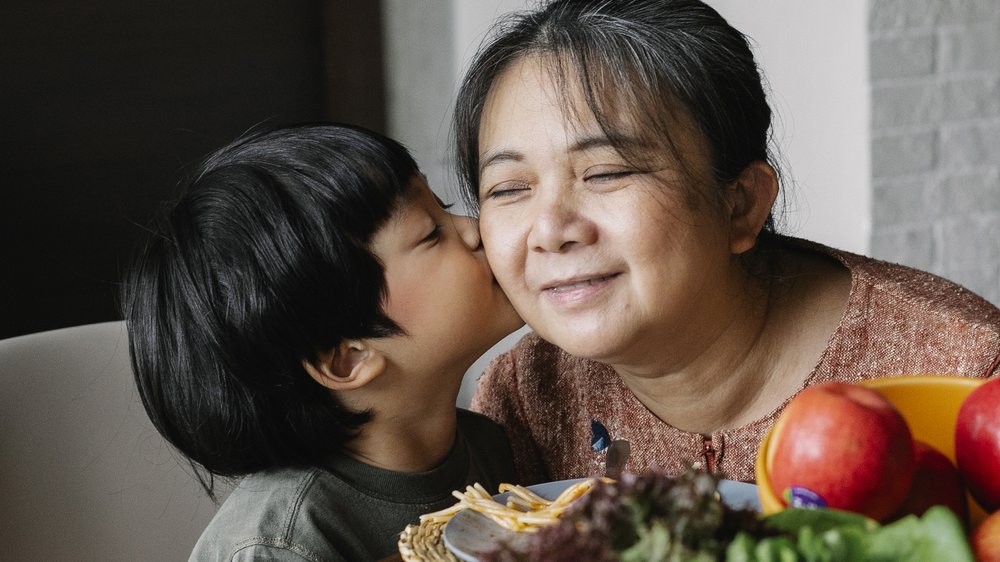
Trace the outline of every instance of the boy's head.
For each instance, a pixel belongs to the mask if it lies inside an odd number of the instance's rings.
[[[394,141],[359,128],[337,125],[310,125],[252,135],[214,153],[203,163],[135,264],[123,295],[134,373],[143,403],[156,428],[183,453],[214,474],[237,475],[277,466],[305,465],[317,462],[355,433],[370,414],[346,409],[304,371],[303,362],[312,362],[347,339],[384,338],[403,331],[384,311],[386,285],[383,265],[371,247],[375,235],[393,216],[419,171],[408,152]]]
[[[303,366],[317,383],[339,393],[338,397],[358,411],[374,405],[376,412],[398,421],[426,419],[448,408],[453,413],[464,371],[491,346],[523,324],[497,282],[487,262],[475,219],[451,214],[421,177],[416,175],[393,215],[375,234],[369,247],[383,266],[386,294],[383,310],[404,333],[387,337],[347,339]]]

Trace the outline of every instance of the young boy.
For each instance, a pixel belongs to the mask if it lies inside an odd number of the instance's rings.
[[[214,477],[243,477],[195,545],[192,560],[371,560],[394,554],[399,532],[420,515],[454,503],[450,492],[477,481],[490,490],[515,477],[504,432],[486,418],[454,407],[463,374],[477,357],[522,323],[491,275],[474,220],[449,214],[430,190],[407,150],[388,138],[351,126],[309,125],[252,135],[216,152],[206,160],[136,262],[123,296],[133,368],[140,395],[153,424],[191,463],[211,496]]]

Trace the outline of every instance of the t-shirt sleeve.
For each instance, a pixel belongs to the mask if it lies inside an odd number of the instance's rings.
[[[346,562],[346,560],[335,553],[327,552],[321,555],[302,548],[297,548],[293,546],[280,546],[264,544],[251,544],[234,552],[230,562],[259,562],[263,561],[284,562]]]
[[[517,371],[514,352],[508,352],[499,356],[492,361],[479,381],[471,403],[471,410],[487,416],[495,421],[505,430],[513,455],[515,469],[520,484],[528,485],[548,481],[532,430],[526,421],[520,398]]]

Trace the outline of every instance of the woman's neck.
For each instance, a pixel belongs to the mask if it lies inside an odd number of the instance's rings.
[[[764,305],[769,299],[765,296],[759,301],[742,302],[726,316],[720,316],[716,323],[704,323],[697,329],[691,329],[684,337],[662,343],[655,353],[634,355],[647,359],[642,362],[611,364],[626,385],[649,410],[662,420],[682,430],[707,434],[717,429],[736,424],[749,407],[762,385],[764,336],[769,307]],[[766,295],[767,287],[755,289],[762,292]]]
[[[735,360],[740,354],[720,356],[710,354],[701,356],[698,361],[680,369],[652,376],[636,376],[625,368],[615,367],[625,384],[650,411],[662,420],[684,431],[709,434],[721,429],[741,426],[758,417],[759,408],[755,407],[768,384],[767,370],[755,349],[750,347],[742,356],[746,358],[742,363]]]
[[[753,279],[756,293],[743,290],[744,300],[734,293],[742,308],[730,308],[730,318],[722,318],[716,329],[699,335],[704,343],[700,346],[687,341],[679,351],[662,346],[661,362],[651,361],[644,364],[613,364],[623,381],[643,404],[662,420],[682,430],[707,434],[723,429],[743,426],[772,412],[799,389],[820,359],[832,334],[840,323],[850,290],[850,271],[827,258],[790,253],[782,256],[769,275]]]

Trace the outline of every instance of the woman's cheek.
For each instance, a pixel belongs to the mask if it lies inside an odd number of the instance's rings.
[[[506,290],[514,286],[514,282],[523,274],[523,268],[517,267],[518,260],[516,246],[512,245],[509,241],[492,237],[488,239],[484,233],[483,240],[485,252],[490,269],[500,285]]]

